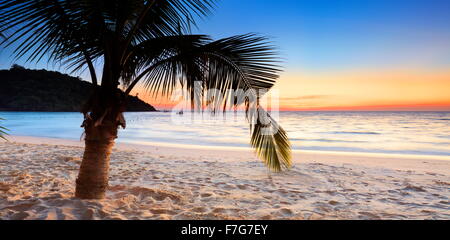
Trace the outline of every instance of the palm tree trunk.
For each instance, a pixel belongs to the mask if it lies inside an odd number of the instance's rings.
[[[114,145],[114,139],[117,138],[117,132],[118,126],[115,124],[103,124],[99,126],[95,126],[92,122],[86,124],[85,129],[85,149],[82,162],[80,168],[78,177],[76,181],[76,186],[75,197],[83,199],[102,199],[105,197],[105,193],[108,186],[110,154]]]

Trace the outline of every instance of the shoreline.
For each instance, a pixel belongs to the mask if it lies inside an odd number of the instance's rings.
[[[198,150],[198,149],[222,151],[245,152],[252,151],[252,148],[239,147],[219,146],[197,145],[177,144],[158,142],[134,143],[128,143],[116,142],[114,147],[120,150],[128,149],[132,148],[133,149],[144,151],[157,147],[175,149],[193,149]],[[447,156],[443,155],[433,155],[389,153],[357,152],[335,151],[319,150],[292,150],[292,154],[313,154],[336,155],[352,156],[371,157],[385,157],[394,158],[417,159],[430,159],[435,160],[450,161],[450,155]],[[84,146],[84,142],[71,139],[59,138],[43,137],[12,135],[8,135],[7,138],[13,142],[24,143],[32,143],[30,144],[41,143],[55,145],[59,145],[61,144],[69,146]]]
[[[348,152],[316,151],[304,150],[293,151],[293,164],[319,162],[349,164],[356,164],[374,167],[379,167],[396,168],[414,170],[424,170],[423,163],[435,163],[435,165],[450,165],[450,156],[415,155],[405,154],[366,153]],[[174,156],[209,156],[226,155],[230,157],[246,158],[259,161],[252,149],[219,147],[206,147],[186,145],[167,145],[163,143],[151,143],[152,145],[124,143],[115,143],[114,149],[120,151],[135,151]],[[84,142],[75,140],[54,138],[23,136],[11,136],[7,136],[10,142],[30,144],[37,144],[58,145],[78,147],[84,147]],[[434,169],[440,173],[450,173],[450,168],[448,169]]]

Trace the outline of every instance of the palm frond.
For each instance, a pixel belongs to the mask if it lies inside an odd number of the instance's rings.
[[[123,65],[124,71],[123,71],[121,80],[125,86],[132,84],[132,80],[137,79],[136,73],[144,74],[144,75],[149,73],[151,68],[156,68],[157,65],[162,65],[163,61],[167,63],[170,58],[175,56],[180,58],[180,51],[186,52],[190,51],[201,46],[211,39],[205,35],[175,35],[149,39],[141,42],[131,48],[127,55]]]
[[[258,156],[265,161],[265,164],[271,169],[277,172],[290,168],[292,164],[291,157],[291,147],[289,139],[286,132],[266,111],[258,107],[257,111],[260,117],[254,125],[252,129],[251,140],[251,144],[256,151]]]
[[[177,34],[180,27],[187,32],[195,22],[195,16],[206,16],[214,8],[216,0],[82,0],[0,0],[0,32],[9,32],[3,41],[0,41],[0,46],[9,47],[17,43],[13,53],[16,58],[26,57],[26,61],[41,61],[47,54],[50,61],[56,61],[78,69],[89,62],[86,58],[86,54],[92,62],[101,56],[105,56],[105,62],[120,59],[111,52],[116,51],[128,52],[129,46],[126,42],[129,37],[133,46],[145,40]],[[149,10],[144,12],[143,8]]]
[[[143,47],[140,51],[152,54],[157,53],[151,58],[153,62],[146,62],[141,65],[148,67],[141,74],[146,75],[143,81],[146,88],[154,94],[169,95],[178,86],[182,86],[193,102],[195,83],[201,81],[202,93],[214,89],[221,93],[214,96],[206,96],[207,102],[213,113],[220,108],[225,109],[227,104],[234,106],[245,104],[252,129],[251,144],[255,149],[259,157],[263,159],[267,166],[274,171],[280,171],[291,167],[291,150],[289,140],[286,133],[270,115],[259,106],[259,90],[268,90],[273,86],[278,76],[280,69],[276,55],[272,48],[265,38],[250,34],[213,41],[204,36],[181,36],[172,39],[175,41],[166,46],[162,44],[160,50],[155,53],[155,48],[147,49]],[[239,98],[231,93],[240,89],[247,92],[247,96]],[[256,116],[254,115],[255,111],[248,111],[251,105],[256,108]],[[261,121],[266,117],[269,121]]]
[[[124,34],[128,35],[132,33],[132,41],[137,44],[138,43],[148,39],[173,35],[179,32],[180,28],[184,32],[190,32],[191,26],[196,24],[194,20],[197,17],[207,16],[215,6],[216,0],[160,0],[156,1],[133,1],[139,3],[137,6],[137,10],[132,13],[137,20],[141,19],[141,21],[132,22],[124,27]]]
[[[4,136],[8,135],[7,132],[8,131],[9,131],[7,128],[0,126],[0,138],[7,141],[7,138]],[[0,118],[0,122],[1,121],[6,119]]]
[[[99,40],[89,37],[94,33],[99,34],[91,26],[89,22],[85,20],[91,1],[79,1],[61,0],[53,1],[47,0],[25,1],[27,0],[0,1],[0,30],[9,30],[5,40],[0,43],[3,47],[9,47],[17,44],[13,52],[15,59],[26,58],[26,61],[40,61],[47,55],[49,61],[60,62],[67,59],[82,60],[82,64],[88,64],[85,55],[79,55],[80,52],[91,53]],[[95,60],[95,56],[88,56],[91,61]]]

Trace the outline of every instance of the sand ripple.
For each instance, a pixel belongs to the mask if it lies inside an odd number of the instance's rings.
[[[146,152],[115,151],[112,157],[110,186],[105,200],[82,200],[73,198],[74,183],[82,155],[82,148],[65,146],[0,143],[0,219],[450,219],[450,174],[436,173],[429,169],[423,172],[371,167],[356,164],[320,163],[311,163],[298,164],[289,172],[274,174],[269,173],[261,163],[253,159],[219,157],[158,155]]]

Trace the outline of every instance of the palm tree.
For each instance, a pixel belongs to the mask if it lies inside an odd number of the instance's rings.
[[[199,81],[202,92],[215,88],[226,96],[222,99],[214,98],[206,104],[215,110],[222,106],[225,110],[227,99],[234,105],[244,104],[247,110],[254,108],[259,115],[267,117],[270,121],[251,121],[251,144],[269,168],[275,171],[280,171],[291,167],[290,144],[285,131],[260,107],[258,90],[272,88],[280,71],[276,54],[266,38],[251,34],[236,36],[214,41],[209,36],[191,34],[190,28],[195,26],[194,18],[201,18],[208,15],[217,3],[213,0],[0,0],[0,32],[5,33],[6,40],[0,43],[4,47],[14,47],[15,58],[24,58],[28,61],[40,61],[46,56],[49,61],[60,63],[75,71],[88,69],[94,86],[91,96],[82,109],[85,118],[82,126],[85,131],[85,149],[76,185],[76,197],[87,199],[99,199],[104,198],[108,182],[109,160],[111,151],[120,126],[125,127],[125,120],[122,114],[126,108],[125,95],[129,94],[138,83],[144,84],[147,90],[155,94],[170,95],[176,87],[184,89],[193,103],[195,99],[195,86]],[[241,99],[229,93],[238,89],[253,92],[256,98],[248,97]],[[94,64],[103,64],[101,79],[97,77]],[[266,129],[275,129],[272,134],[262,134]],[[123,87],[125,91],[120,91],[118,87]]]

